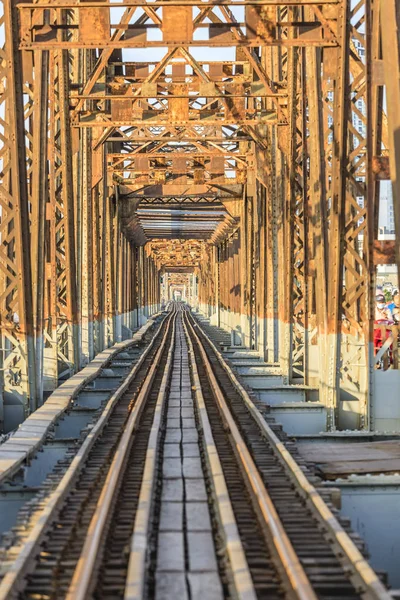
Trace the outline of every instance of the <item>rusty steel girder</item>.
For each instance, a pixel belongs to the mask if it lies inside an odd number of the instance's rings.
[[[244,21],[238,21],[230,8],[237,2],[218,2],[218,6],[222,7],[218,17],[212,12],[217,3],[201,3],[202,13],[199,17],[194,17],[193,7],[200,6],[194,1],[157,2],[163,8],[162,16],[152,7],[147,7],[145,2],[99,3],[57,2],[56,6],[49,8],[49,4],[44,2],[33,5],[20,3],[19,8],[21,14],[20,39],[21,48],[34,48],[44,46],[53,50],[59,48],[142,48],[147,46],[176,48],[187,46],[230,47],[234,46],[246,48],[259,47],[267,44],[275,46],[310,46],[333,47],[340,45],[336,34],[338,2],[280,2],[272,3],[268,0],[242,3],[245,8]],[[307,7],[310,11],[308,19],[305,15],[299,18],[294,13],[292,18],[282,19],[277,11],[285,10],[292,5]],[[132,8],[132,16],[117,23],[112,22],[110,8]],[[60,13],[67,10],[74,16],[63,41],[58,38],[59,30],[65,31],[60,19]],[[135,17],[134,12],[137,7],[146,7],[147,20]],[[160,31],[162,40],[149,39],[149,31]],[[199,30],[206,31],[202,39],[196,39],[194,33]],[[43,22],[44,10],[48,13],[48,20]],[[212,14],[211,23],[206,21]],[[119,34],[111,34],[112,29]]]

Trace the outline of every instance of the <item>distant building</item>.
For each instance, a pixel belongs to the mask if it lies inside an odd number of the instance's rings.
[[[381,190],[380,195],[379,218],[379,234],[394,234],[395,232],[394,210],[393,205],[393,199],[391,182],[383,181],[382,180],[380,188]]]

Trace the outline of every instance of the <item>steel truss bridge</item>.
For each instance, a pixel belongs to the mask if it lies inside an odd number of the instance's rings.
[[[374,429],[374,403],[381,389],[377,383],[373,342],[376,266],[400,263],[399,239],[378,240],[378,223],[381,181],[392,180],[396,232],[400,232],[400,73],[399,12],[397,0],[217,0],[35,1],[1,0],[0,29],[1,49],[0,125],[0,421],[17,406],[19,422],[38,407],[59,384],[91,361],[99,352],[121,340],[160,309],[162,286],[190,284],[193,302],[218,324],[239,332],[239,343],[259,351],[267,363],[278,364],[286,382],[318,387],[319,399],[327,408],[328,430],[339,427],[341,401],[352,401],[357,420],[353,428]],[[390,326],[393,345],[390,369],[398,370],[398,328]]]

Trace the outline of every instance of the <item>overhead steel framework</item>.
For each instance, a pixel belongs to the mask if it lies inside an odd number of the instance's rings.
[[[240,330],[241,342],[260,351],[269,362],[279,363],[287,381],[318,385],[320,399],[328,408],[328,428],[336,428],[341,400],[356,402],[359,428],[373,428],[372,407],[377,390],[374,377],[373,320],[376,265],[400,263],[399,241],[378,241],[379,182],[392,179],[397,233],[400,229],[400,82],[399,9],[397,0],[164,0],[24,2],[1,0],[1,14],[0,169],[0,422],[5,404],[21,404],[25,415],[43,402],[44,394],[159,309],[161,277],[170,270],[195,286],[200,307],[222,325]],[[397,350],[391,365],[398,370]]]

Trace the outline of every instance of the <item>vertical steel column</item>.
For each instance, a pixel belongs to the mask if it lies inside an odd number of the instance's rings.
[[[220,271],[219,248],[216,246],[214,246],[213,251],[213,259],[215,266],[215,295],[216,317],[216,324],[219,328],[220,324]]]
[[[139,327],[138,316],[138,275],[137,271],[138,267],[137,254],[137,248],[132,245],[133,261],[133,305],[134,315],[133,328]]]
[[[248,301],[249,297],[248,280],[248,254],[249,250],[248,243],[248,203],[247,190],[245,186],[243,202],[241,207],[240,228],[240,283],[241,287],[240,306],[240,333],[242,345],[246,345],[247,341],[248,321]]]
[[[58,247],[57,228],[63,233],[63,214],[59,197],[59,189],[61,185],[60,165],[61,161],[59,142],[59,133],[57,93],[56,85],[57,79],[57,64],[54,51],[49,57],[49,114],[48,151],[50,159],[49,170],[49,187],[48,202],[46,206],[46,238],[45,305],[45,332],[44,363],[43,374],[45,391],[52,391],[58,386],[59,364],[64,367],[68,372],[72,371],[67,351],[64,354],[59,334],[57,307],[58,289],[57,274],[64,274],[64,252],[59,252],[60,257],[57,262]]]
[[[75,371],[80,368],[81,361],[80,350],[79,313],[77,297],[77,285],[74,220],[73,175],[72,161],[71,130],[69,115],[69,72],[68,51],[62,50],[58,53],[59,116],[60,120],[60,139],[62,186],[62,200],[64,215],[65,281],[66,285],[67,303],[66,313],[68,324],[69,352],[70,360]]]
[[[102,206],[101,197],[101,193],[102,181],[94,187],[92,191],[93,195],[92,205],[93,233],[93,347],[95,355],[103,349],[103,338],[102,307],[102,296],[103,292],[102,287],[101,267],[102,259],[102,229],[101,229],[103,217],[101,210]]]
[[[46,206],[48,198],[48,115],[49,111],[48,98],[49,74],[49,55],[47,51],[37,50],[34,54],[34,85],[32,163],[32,189],[31,193],[32,213],[31,231],[33,296],[35,324],[36,345],[35,350],[37,394],[37,404],[40,405],[43,401],[43,375],[45,332],[45,284],[46,278],[45,269],[46,249],[45,245],[46,227]]]
[[[142,263],[143,275],[142,273],[143,281],[143,314],[144,320],[147,320],[148,314],[148,262],[146,254],[143,246],[142,251]]]
[[[120,207],[118,202],[117,210],[115,211],[114,222],[114,233],[115,237],[114,256],[115,294],[115,304],[114,321],[115,325],[114,332],[114,337],[113,344],[122,340],[122,315],[121,317],[122,303],[123,277],[123,238],[121,230]]]
[[[390,176],[392,184],[394,203],[394,211],[396,238],[396,259],[398,271],[398,282],[400,282],[400,161],[400,43],[400,12],[398,2],[394,0],[380,0],[380,9],[382,33],[381,37],[386,93],[390,163]]]
[[[278,302],[278,283],[279,283],[277,266],[278,262],[278,221],[280,214],[277,207],[278,205],[276,175],[276,165],[273,159],[280,152],[277,146],[276,133],[276,127],[274,126],[267,131],[268,147],[265,153],[265,160],[270,176],[266,178],[264,191],[265,201],[265,215],[264,220],[265,236],[265,328],[264,359],[268,362],[273,363],[278,361],[279,337]]]
[[[143,321],[144,313],[143,314],[144,306],[144,279],[143,256],[143,247],[139,247],[138,250],[138,291],[139,289],[138,298],[138,308],[139,322],[139,326],[143,325]]]
[[[57,375],[69,375],[80,368],[80,351],[79,308],[77,288],[74,189],[74,182],[72,160],[72,144],[69,111],[69,55],[67,50],[58,50],[51,53],[50,68],[50,128],[49,145],[50,167],[50,192],[47,216],[49,223],[49,261],[48,336],[48,343],[45,349],[46,365],[50,365],[50,372],[44,375],[48,381],[47,386],[57,386]],[[65,11],[58,9],[57,19],[61,24],[66,22]],[[49,364],[47,357],[49,353],[51,357]]]
[[[91,155],[92,137],[90,128],[81,128],[80,133],[80,195],[82,220],[81,225],[81,234],[82,238],[81,247],[82,256],[80,261],[81,267],[81,316],[82,338],[82,360],[84,364],[90,362],[94,357],[94,323],[93,300],[93,226],[94,228],[93,217],[92,178],[91,165]],[[84,50],[81,57],[82,63],[82,69],[84,73],[88,73],[87,62],[87,54]]]
[[[313,306],[310,306],[310,313],[315,314],[315,321],[311,325],[317,329],[313,337],[314,345],[318,347],[318,370],[314,369],[314,379],[310,384],[319,386],[319,399],[326,405],[328,388],[327,333],[327,231],[327,205],[323,118],[322,111],[323,95],[321,83],[322,62],[321,49],[310,48],[306,49],[307,74],[307,90],[309,129],[308,149],[309,153],[309,194],[310,198],[309,239],[310,243],[309,256],[314,266],[307,265],[313,276]]]
[[[306,178],[305,139],[305,103],[306,91],[304,87],[304,50],[294,47],[288,47],[287,54],[288,101],[289,136],[286,165],[287,195],[286,201],[285,224],[287,228],[286,237],[287,242],[286,249],[287,254],[286,277],[288,288],[288,293],[286,301],[289,327],[290,351],[288,376],[306,383],[307,373],[307,320],[308,316],[307,301],[307,283],[305,269],[307,246],[307,202],[305,182]],[[302,8],[295,7],[287,9],[287,18],[291,21],[302,20]]]
[[[106,337],[105,342],[106,348],[113,344],[116,337],[115,328],[116,296],[115,258],[116,240],[114,227],[116,210],[115,199],[109,192],[106,199],[106,208],[105,212],[106,216],[105,231],[105,272],[106,300],[105,304],[106,308],[106,322],[105,333]]]
[[[122,329],[126,324],[127,300],[127,241],[121,230],[121,250],[120,261],[121,269],[120,292],[120,305],[121,325]]]
[[[147,319],[151,315],[152,293],[152,266],[150,257],[145,253],[146,273],[146,299],[147,311],[146,315]]]
[[[340,355],[343,282],[344,237],[346,192],[347,139],[348,127],[349,77],[349,47],[348,43],[349,13],[348,2],[344,2],[343,6],[339,10],[338,26],[337,35],[340,45],[336,52],[338,58],[336,83],[334,91],[334,135],[332,165],[332,205],[330,209],[329,271],[328,292],[328,326],[327,353],[328,367],[327,408],[328,430],[336,429],[338,406],[340,395]]]
[[[257,349],[263,358],[266,359],[267,349],[267,341],[266,337],[267,331],[267,315],[266,311],[267,299],[267,280],[266,276],[267,272],[267,246],[266,227],[267,223],[266,216],[266,187],[260,183],[257,187],[257,194],[255,214],[256,235],[257,263],[257,288],[256,313],[258,322],[257,331]]]
[[[18,20],[16,3],[12,0],[3,0],[2,5],[3,11],[4,53],[0,67],[1,79],[4,83],[0,91],[0,103],[4,112],[3,120],[1,184],[0,189],[1,212],[0,233],[1,237],[0,258],[3,267],[0,281],[2,289],[0,298],[1,352],[0,366],[2,377],[0,388],[0,396],[12,395],[20,400],[25,416],[36,407],[37,398],[31,269],[29,220],[24,121],[24,107],[22,81],[22,65],[21,54],[18,47]],[[2,403],[0,403],[0,420],[2,417]]]
[[[256,287],[255,264],[255,241],[254,220],[255,202],[257,191],[256,181],[254,180],[250,190],[251,194],[248,198],[247,211],[248,209],[247,222],[247,238],[248,242],[246,250],[247,252],[247,269],[246,269],[248,293],[248,313],[247,317],[248,335],[248,344],[250,349],[255,349],[256,339]]]
[[[130,241],[127,244],[127,312],[128,310],[127,319],[127,326],[131,331],[133,328],[133,291],[132,287],[133,277],[132,247]]]
[[[285,381],[288,381],[291,373],[291,362],[290,355],[292,347],[291,324],[291,315],[289,311],[289,294],[291,290],[291,280],[290,276],[291,262],[287,251],[288,241],[290,242],[290,224],[287,232],[288,225],[286,218],[288,207],[287,197],[288,193],[285,183],[286,173],[285,155],[288,153],[290,132],[288,127],[279,128],[275,125],[272,129],[271,138],[271,149],[272,209],[273,217],[272,242],[275,249],[273,253],[273,269],[276,274],[276,285],[277,295],[276,312],[278,322],[277,343],[277,350],[274,354],[279,363]],[[272,55],[272,70],[275,81],[283,81],[287,76],[284,72],[283,66],[287,60],[287,52],[283,55],[284,50],[280,48],[273,48]],[[290,122],[289,106],[288,108],[288,117]]]
[[[362,426],[367,430],[373,429],[374,394],[374,340],[375,302],[376,268],[374,261],[374,241],[378,238],[379,198],[380,186],[376,182],[372,167],[374,155],[379,154],[382,147],[381,125],[382,121],[382,109],[378,110],[378,105],[382,103],[382,90],[378,91],[373,80],[373,62],[378,57],[379,49],[379,7],[375,6],[373,11],[371,0],[365,0],[366,24],[365,36],[366,40],[366,102],[367,106],[366,117],[366,151],[367,155],[366,166],[366,188],[365,203],[368,219],[364,244],[364,250],[368,267],[368,281],[364,331],[366,344],[367,390],[365,401],[365,408]]]

